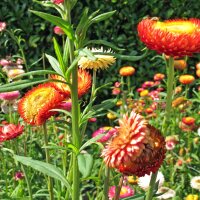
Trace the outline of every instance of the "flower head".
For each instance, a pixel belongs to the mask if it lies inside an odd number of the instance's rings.
[[[174,60],[174,68],[180,70],[184,70],[187,66],[187,64],[185,60]]]
[[[128,183],[133,185],[137,185],[138,183],[138,177],[136,176],[128,176],[127,179]]]
[[[10,101],[16,99],[20,96],[20,92],[18,91],[11,91],[13,92],[8,92],[0,93],[0,99],[2,100],[6,100]]]
[[[158,73],[154,75],[154,81],[160,81],[164,79],[165,77],[165,75],[161,73]]]
[[[135,195],[134,194],[134,190],[129,186],[122,186],[120,193],[120,194],[119,198],[121,199]],[[109,195],[109,200],[113,200],[115,196],[115,194],[116,186],[112,186],[109,188],[108,197]]]
[[[149,175],[146,174],[145,176],[141,177],[139,177],[138,182],[139,187],[146,191],[147,190],[148,190],[151,177],[151,174]],[[160,172],[159,171],[156,179],[156,183],[157,182],[159,181],[158,188],[159,188],[163,185],[164,181],[164,175]]]
[[[132,76],[135,72],[135,68],[131,66],[123,66],[125,67],[121,67],[119,71],[119,74],[122,76]]]
[[[181,75],[179,78],[179,82],[186,85],[188,84],[192,84],[190,83],[194,82],[195,79],[194,76],[190,75]]]
[[[4,66],[8,66],[10,63],[10,61],[6,59],[1,59],[0,61],[0,65]]]
[[[143,176],[146,174],[150,174],[150,172],[154,172],[158,170],[165,156],[165,143],[164,139],[161,135],[160,132],[153,127],[147,124],[146,120],[140,115],[132,111],[129,117],[126,113],[123,117],[119,122],[119,127],[116,127],[117,133],[108,144],[105,148],[102,153],[102,157],[104,158],[104,161],[108,167],[115,168],[122,173],[126,175],[130,175]]]
[[[182,120],[183,123],[189,126],[192,125],[194,125],[195,121],[195,118],[191,117],[183,117]]]
[[[24,174],[21,172],[19,171],[15,173],[14,177],[15,181],[18,181],[24,178]]]
[[[1,127],[0,128],[0,142],[7,141],[5,140],[10,140],[15,138],[22,134],[24,129],[24,126],[21,126],[19,123],[18,125],[12,124],[7,124]]]
[[[78,94],[79,98],[88,92],[90,88],[92,83],[92,79],[90,74],[85,70],[79,69],[78,72]],[[53,79],[58,80],[63,82],[52,82],[53,86],[62,94],[66,97],[70,97],[70,93],[71,93],[69,86],[64,82],[66,82],[64,78],[58,75],[51,75],[51,79]]]
[[[156,51],[159,53],[164,53],[170,56],[182,56],[191,55],[194,53],[200,52],[200,19],[191,18],[187,20],[183,19],[166,20],[162,22],[157,19],[153,18],[146,18],[141,21],[138,25],[138,33],[141,41],[145,43],[148,48]]]
[[[97,53],[94,55],[96,58],[96,60],[90,60],[89,58],[85,57],[81,57],[81,58],[78,63],[79,67],[83,69],[94,69],[92,70],[105,69],[109,67],[109,66],[114,64],[115,62],[115,57],[114,57],[110,55],[97,54],[99,53],[97,52],[104,53],[102,52],[107,53],[111,52],[109,51],[103,51],[102,47],[101,49],[94,49],[94,48],[90,51]]]
[[[108,141],[116,132],[116,129],[108,126],[104,126],[106,127],[102,127],[97,130],[94,132],[93,131],[92,137],[95,137],[99,135],[100,134],[106,134],[97,141],[103,143],[104,143]]]
[[[53,0],[53,3],[56,4],[60,4],[64,2],[64,0]]]
[[[157,199],[166,199],[173,198],[176,194],[177,193],[173,190],[167,187],[160,187],[157,192],[157,194],[161,193],[165,193],[157,197]]]
[[[1,32],[6,29],[6,23],[4,22],[0,22],[0,32]]]
[[[166,149],[169,150],[173,150],[174,149],[176,144],[177,144],[179,140],[178,135],[174,135],[170,136],[167,136],[165,140],[166,142]]]
[[[188,196],[187,194],[187,198],[186,196],[185,200],[199,200],[198,195],[189,194]]]
[[[64,33],[64,32],[59,26],[55,26],[54,29],[54,33],[58,35],[63,35]]]
[[[56,113],[57,112],[52,112],[51,109],[59,108],[58,107],[58,105],[64,100],[64,96],[59,93],[53,86],[51,83],[45,83],[47,84],[42,84],[38,86],[27,92],[23,98],[19,101],[18,107],[18,111],[20,115],[24,120],[26,122],[32,125],[41,125],[50,117]]]
[[[192,178],[190,182],[191,187],[200,191],[200,176],[196,176]]]

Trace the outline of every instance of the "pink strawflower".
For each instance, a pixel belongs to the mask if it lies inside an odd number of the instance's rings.
[[[160,81],[164,79],[165,77],[165,75],[161,73],[158,73],[154,75],[154,81]]]
[[[142,88],[146,89],[147,88],[151,87],[155,84],[154,83],[153,81],[146,81],[142,84]]]
[[[18,125],[12,124],[7,124],[9,125],[0,126],[0,142],[7,141],[5,140],[10,140],[15,138],[22,134],[24,129],[24,126],[21,126],[19,123]]]
[[[173,135],[171,136],[167,136],[165,139],[166,145],[166,149],[169,150],[173,150],[175,147],[177,143],[178,145],[179,139],[178,135]]]
[[[116,132],[116,129],[112,127],[106,126],[104,127],[102,127],[97,130],[94,132],[93,131],[92,137],[95,137],[99,135],[100,134],[105,134],[103,137],[96,141],[104,143],[108,141]]]
[[[118,88],[119,86],[120,88],[121,83],[119,82],[115,82],[114,86]]]
[[[0,65],[3,66],[8,66],[10,63],[11,62],[5,59],[1,59],[0,61]]]
[[[97,121],[97,118],[93,117],[94,118],[89,118],[88,120],[89,122],[93,123]]]
[[[17,65],[21,65],[25,62],[20,58],[18,58],[16,62]]]
[[[120,193],[120,194],[119,198],[121,199],[135,195],[134,194],[134,190],[129,186],[122,186]],[[109,200],[113,200],[115,196],[115,194],[116,186],[111,186],[109,189],[108,195],[109,199]]]
[[[58,35],[63,35],[64,33],[64,32],[59,26],[55,26],[54,29],[54,33]]]
[[[0,22],[0,32],[1,32],[6,29],[6,23],[4,22]]]
[[[53,3],[56,4],[60,4],[64,2],[64,0],[53,0]]]
[[[18,91],[11,91],[13,92],[8,92],[0,93],[0,99],[3,100],[12,100],[16,99],[20,96],[20,92]]]
[[[15,173],[14,180],[17,181],[21,180],[25,177],[24,176],[23,172],[22,172],[19,171]]]
[[[121,92],[120,88],[113,88],[112,93],[113,95],[117,95],[121,93]]]
[[[25,73],[26,72],[22,69],[18,68],[15,68],[8,70],[7,75],[9,78],[13,78],[17,76]],[[19,66],[21,66],[20,64]]]
[[[136,91],[139,93],[145,90],[143,89],[145,88],[138,88]]]

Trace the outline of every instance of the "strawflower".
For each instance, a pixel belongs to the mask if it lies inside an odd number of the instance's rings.
[[[60,103],[66,98],[58,92],[51,83],[45,83],[47,84],[42,84],[28,91],[22,99],[20,99],[18,106],[18,111],[20,115],[24,120],[26,122],[29,124],[34,125],[41,125],[46,122],[47,119],[53,115],[57,113],[58,112],[53,112],[50,110],[57,108]]]
[[[141,177],[138,178],[138,186],[144,190],[146,190],[144,191],[148,190],[151,177],[151,175],[147,175],[147,173],[145,176]],[[158,182],[159,180],[158,188],[162,187],[162,186],[164,182],[164,174],[163,176],[162,172],[158,172],[157,179],[156,177],[156,182]]]
[[[199,69],[195,71],[197,72],[196,73],[197,77],[199,77],[200,79],[200,69]]]
[[[55,34],[59,35],[63,35],[64,33],[64,32],[59,26],[55,26],[54,29],[53,29]]]
[[[125,67],[121,67],[119,71],[119,74],[122,76],[132,76],[135,72],[135,68],[131,66],[123,66]]]
[[[17,171],[19,172],[16,172],[14,176],[14,180],[17,181],[21,180],[25,177],[24,176],[23,172]]]
[[[111,120],[113,120],[117,118],[117,117],[114,113],[110,112],[107,113],[107,118]]]
[[[187,66],[187,64],[185,60],[174,60],[174,68],[180,70],[184,70]]]
[[[25,126],[21,126],[19,123],[18,125],[12,124],[7,124],[3,126],[0,126],[0,142],[1,142],[13,139],[17,137],[23,133],[24,127]]]
[[[191,187],[200,191],[200,176],[196,176],[192,178],[190,182]]]
[[[138,177],[136,176],[128,176],[127,179],[128,183],[133,185],[137,185],[138,183]]]
[[[160,81],[164,79],[165,77],[165,75],[161,73],[158,73],[154,75],[154,81]]]
[[[17,109],[18,105],[17,107],[18,101],[16,100],[3,100],[3,102],[1,104],[1,111],[6,114],[8,113],[17,111]]]
[[[157,18],[146,18],[141,21],[138,25],[138,33],[140,38],[143,43],[145,43],[148,48],[156,51],[159,53],[165,53],[165,54],[173,57],[176,56],[189,56],[195,53],[200,52],[200,19],[191,18],[187,20],[185,19],[179,19],[167,20],[162,22]]]
[[[195,77],[191,75],[181,75],[179,78],[179,82],[185,85],[193,83],[195,79]]]
[[[116,129],[112,127],[106,126],[104,127],[102,127],[97,130],[94,132],[93,131],[92,137],[95,137],[99,135],[100,134],[106,134],[98,140],[96,141],[103,143],[107,142],[115,133],[116,135]]]
[[[12,92],[8,92],[0,93],[0,99],[3,100],[8,100],[9,101],[17,99],[20,95],[20,92],[18,91],[10,91]]]
[[[158,199],[169,199],[175,197],[176,193],[175,191],[167,187],[160,187],[157,192],[157,194],[161,193],[165,193],[160,196],[156,197]]]
[[[53,0],[53,3],[56,4],[60,4],[64,2],[64,0]]]
[[[161,135],[160,132],[153,127],[147,124],[147,121],[140,115],[132,111],[129,116],[128,114],[124,115],[122,119],[119,120],[119,127],[116,126],[117,132],[102,152],[102,156],[107,166],[112,168],[116,168],[120,172],[126,175],[135,175],[139,177],[143,176],[146,174],[150,174],[150,172],[156,172],[159,168],[165,156],[165,143],[164,139]]]
[[[194,125],[195,121],[195,118],[191,117],[183,117],[182,120],[183,123],[189,126],[192,125]]]
[[[134,190],[129,186],[122,186],[120,193],[120,194],[119,198],[121,199],[135,195],[134,194]],[[109,200],[113,200],[115,196],[115,194],[116,186],[111,186],[109,189],[108,195],[109,199]]]
[[[6,29],[6,23],[4,22],[0,22],[0,32],[1,32]]]
[[[3,66],[8,66],[10,63],[10,61],[6,59],[1,59],[0,61],[0,65]]]
[[[112,94],[115,95],[117,95],[121,93],[121,92],[120,88],[113,88],[112,90]]]
[[[146,81],[142,84],[142,88],[146,89],[147,88],[154,86],[154,82],[152,81]]]
[[[16,68],[15,69],[11,69],[7,71],[7,76],[12,79],[13,78],[17,76],[25,73],[26,72],[22,69]]]
[[[199,200],[198,195],[191,194],[187,195],[188,196],[184,199],[187,200]]]
[[[116,59],[113,56],[109,55],[98,54],[98,52],[101,53],[108,53],[111,51],[103,51],[103,49],[98,49],[92,48],[91,52],[92,50],[92,52],[97,54],[93,55],[96,57],[96,60],[90,60],[89,58],[85,57],[81,57],[81,58],[78,63],[79,67],[83,69],[92,69],[94,70],[103,69],[101,70],[105,69],[114,64]]]

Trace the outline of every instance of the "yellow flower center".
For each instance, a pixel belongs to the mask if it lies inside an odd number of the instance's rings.
[[[123,195],[128,193],[128,189],[126,187],[122,187],[120,193],[120,195]]]
[[[195,26],[193,23],[189,22],[179,21],[174,22],[176,21],[172,22],[158,22],[155,24],[155,28],[158,29],[164,30],[169,32],[176,33],[190,33],[194,32],[196,27]]]

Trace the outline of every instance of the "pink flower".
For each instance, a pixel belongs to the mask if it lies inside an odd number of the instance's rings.
[[[62,109],[70,112],[72,107],[72,105],[71,98],[70,100],[61,102],[58,106],[58,109]]]
[[[22,126],[19,124],[17,125],[13,124],[7,124],[9,125],[5,125],[1,127],[0,128],[0,142],[7,141],[5,140],[10,140],[15,138],[22,134],[24,129],[24,126]]]
[[[16,172],[14,177],[15,181],[18,181],[24,178],[24,174],[23,173],[19,171],[20,172]]]
[[[142,88],[146,89],[147,88],[151,87],[155,84],[154,83],[153,81],[147,81],[142,84]]]
[[[18,58],[16,62],[17,65],[20,65],[24,63],[24,61],[20,58]]]
[[[95,137],[99,135],[100,134],[106,134],[100,139],[96,141],[104,143],[106,142],[116,133],[116,129],[108,126],[104,126],[106,127],[102,127],[97,130],[94,132],[93,131],[92,137]]]
[[[0,65],[4,66],[8,66],[10,63],[11,62],[5,59],[1,59],[0,61]]]
[[[134,194],[134,190],[129,186],[122,186],[120,193],[120,197],[119,195],[120,199],[121,199],[135,195]],[[116,186],[111,186],[109,189],[108,195],[109,199],[109,200],[113,200],[115,196],[115,194]]]
[[[1,32],[6,29],[6,23],[4,22],[0,22],[0,32]]]
[[[171,136],[167,136],[165,140],[166,144],[166,149],[169,150],[173,150],[175,148],[176,144],[178,144],[179,139],[177,135],[173,135]]]
[[[115,82],[114,86],[118,88],[119,86],[120,88],[121,83],[119,82]]]
[[[0,99],[3,100],[12,100],[16,99],[20,96],[20,92],[18,91],[11,91],[13,92],[8,92],[0,93]]]
[[[13,68],[13,69],[8,70],[7,75],[9,78],[13,78],[17,76],[25,73],[26,72],[22,69],[17,68]]]
[[[55,26],[54,29],[54,33],[58,35],[63,35],[64,33],[64,32],[59,26]]]
[[[64,2],[64,0],[53,0],[53,3],[56,4],[60,4]]]
[[[120,88],[113,88],[112,93],[113,95],[117,95],[121,93],[121,92]]]
[[[145,89],[143,88],[138,88],[137,91],[139,93],[143,91]]]
[[[96,122],[97,120],[97,118],[96,118],[92,117],[94,118],[89,118],[88,121],[92,123]]]

